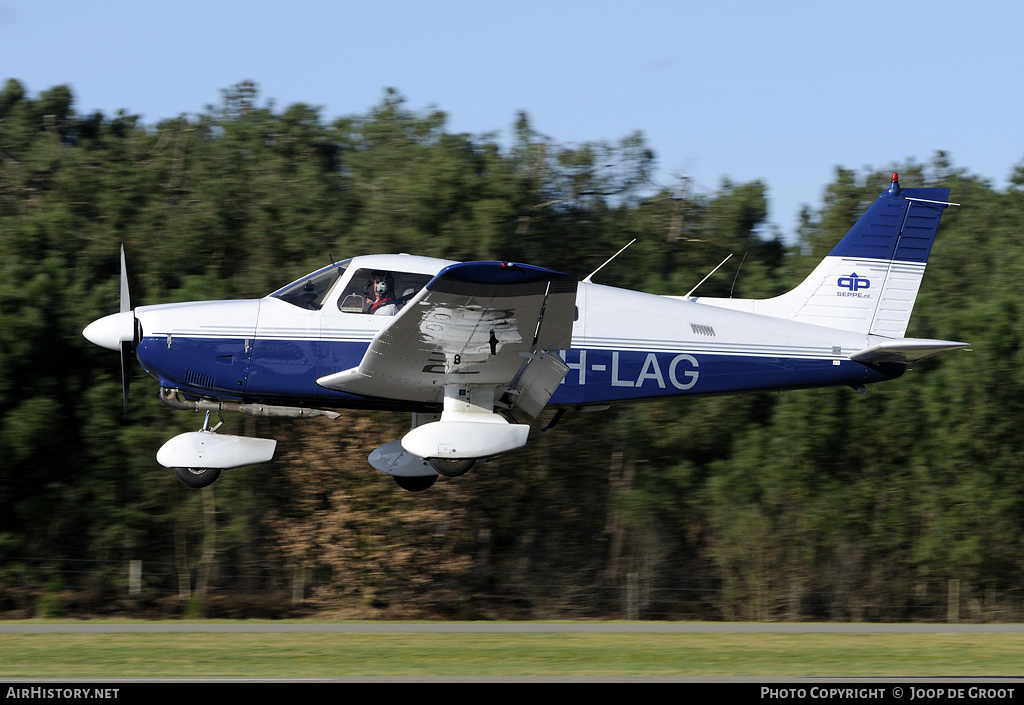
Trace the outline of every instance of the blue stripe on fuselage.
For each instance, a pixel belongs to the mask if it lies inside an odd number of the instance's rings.
[[[718,394],[749,391],[841,385],[855,386],[892,379],[903,373],[905,367],[895,366],[883,370],[840,358],[833,359],[701,353],[672,353],[629,350],[575,349],[561,352],[570,369],[549,403],[556,404],[591,404],[683,395]]]
[[[652,352],[639,350],[575,349],[560,352],[570,369],[549,403],[560,405],[595,404],[680,395],[695,395],[840,385],[855,386],[897,378],[906,368],[896,365],[878,369],[842,358],[825,358],[720,354],[705,352]],[[174,338],[169,345],[165,338],[149,337],[139,343],[137,355],[144,368],[165,386],[173,386],[199,393],[236,398],[305,400],[309,403],[344,406],[362,398],[316,385],[319,376],[358,366],[369,343],[307,340]]]

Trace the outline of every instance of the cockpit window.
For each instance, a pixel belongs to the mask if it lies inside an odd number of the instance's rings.
[[[417,274],[395,271],[361,269],[356,271],[338,300],[339,309],[346,313],[362,313],[382,315],[394,315],[421,289],[432,279],[431,275]]]
[[[302,278],[275,292],[270,295],[283,301],[308,310],[319,310],[322,306],[325,298],[333,286],[344,273],[350,261],[346,260],[324,268]]]

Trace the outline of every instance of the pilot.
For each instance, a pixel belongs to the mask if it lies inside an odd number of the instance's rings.
[[[366,313],[377,315],[387,315],[392,316],[399,312],[394,293],[394,279],[390,273],[374,272],[372,283],[368,282],[371,287],[369,294],[371,303]]]

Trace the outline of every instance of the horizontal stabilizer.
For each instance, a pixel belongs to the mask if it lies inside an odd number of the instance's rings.
[[[850,355],[850,359],[857,362],[868,363],[902,362],[907,363],[922,359],[945,351],[969,347],[970,343],[930,339],[903,338],[886,341],[869,347]]]

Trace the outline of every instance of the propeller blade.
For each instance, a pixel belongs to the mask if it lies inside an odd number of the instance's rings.
[[[83,331],[83,335],[95,345],[121,352],[121,364],[124,405],[126,416],[128,409],[128,398],[131,370],[131,359],[141,338],[141,327],[131,306],[124,247],[122,243],[120,254],[120,281],[119,312],[105,316],[90,323]]]
[[[127,272],[124,247],[122,242],[120,253],[120,312],[124,312],[132,310],[130,300],[129,288],[127,276]]]
[[[126,418],[128,415],[128,403],[133,351],[133,342],[127,341],[121,343],[121,365],[124,411]]]
[[[124,411],[126,418],[128,415],[128,403],[133,353],[138,342],[138,322],[132,313],[132,335],[130,341],[122,337],[120,347]],[[119,312],[123,313],[132,311],[127,272],[124,246],[122,242],[120,250],[120,281]]]

